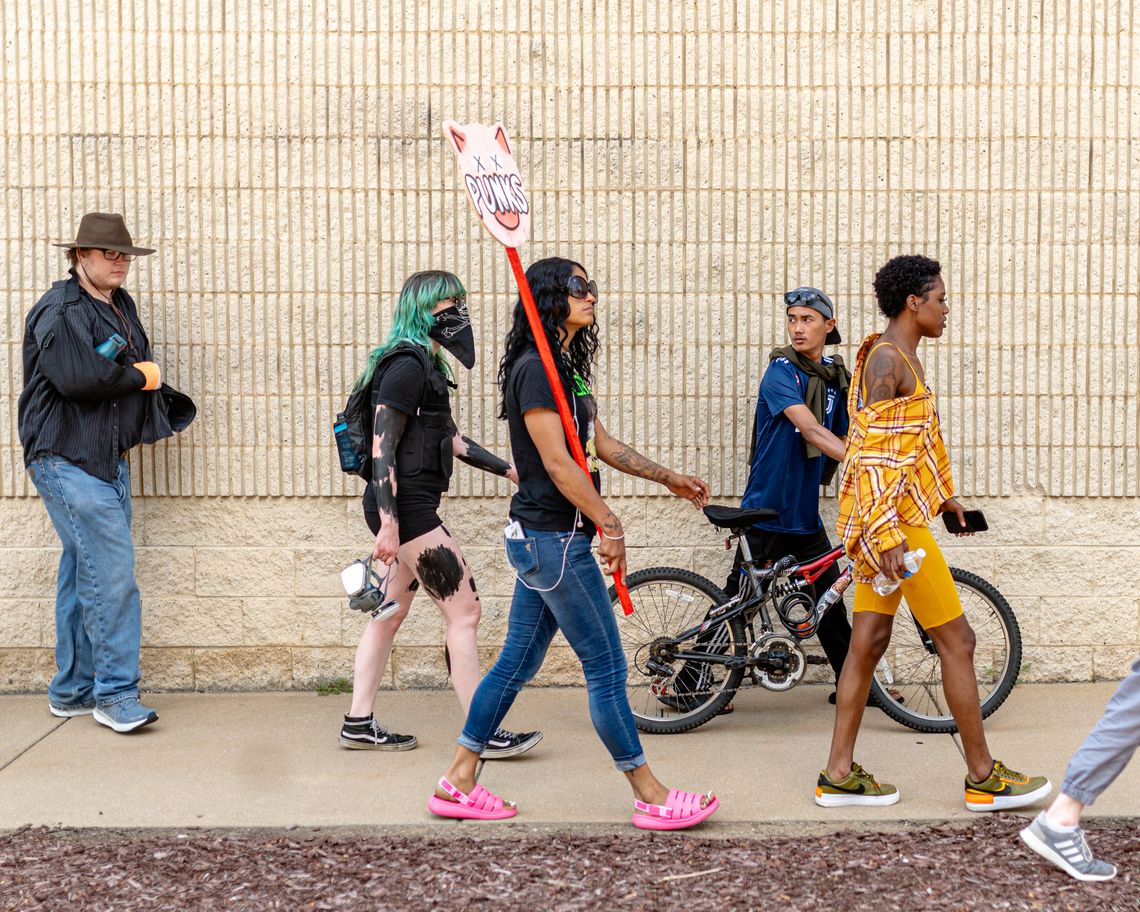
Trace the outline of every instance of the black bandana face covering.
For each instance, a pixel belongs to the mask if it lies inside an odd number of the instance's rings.
[[[435,322],[429,333],[431,339],[438,342],[466,368],[471,369],[475,362],[475,349],[473,332],[466,304],[462,303],[447,308],[434,315]]]

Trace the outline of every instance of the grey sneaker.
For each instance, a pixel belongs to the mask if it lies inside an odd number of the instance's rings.
[[[1104,881],[1112,879],[1117,874],[1117,867],[1094,857],[1089,847],[1083,830],[1079,827],[1072,831],[1057,830],[1048,823],[1045,812],[1041,811],[1029,826],[1020,831],[1020,839],[1034,851],[1079,881]]]
[[[129,697],[116,703],[96,705],[93,711],[94,718],[97,722],[110,728],[119,733],[128,733],[157,721],[158,717],[155,711],[140,704],[136,697]]]
[[[95,702],[91,701],[80,703],[62,703],[49,700],[49,710],[53,716],[64,718],[68,718],[91,714],[95,708]]]
[[[542,740],[543,734],[539,731],[516,733],[500,728],[492,736],[481,755],[482,759],[502,759],[522,754],[534,747]]]

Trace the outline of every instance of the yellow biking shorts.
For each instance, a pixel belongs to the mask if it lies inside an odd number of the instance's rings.
[[[901,600],[905,596],[908,608],[919,623],[926,629],[942,625],[962,615],[963,611],[960,599],[947,563],[929,528],[909,526],[900,524],[899,528],[906,540],[906,551],[925,550],[925,556],[917,572],[908,579],[904,579],[896,590],[885,596],[877,594],[870,583],[856,583],[853,611],[869,611],[892,616],[896,613]]]

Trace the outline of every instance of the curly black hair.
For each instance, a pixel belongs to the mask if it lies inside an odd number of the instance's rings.
[[[557,257],[551,257],[536,261],[525,272],[546,337],[560,373],[568,384],[572,383],[573,374],[577,373],[589,385],[592,379],[592,362],[599,347],[597,323],[593,323],[577,332],[566,351],[561,351],[561,336],[570,310],[567,298],[567,282],[576,267],[586,272],[585,268],[575,261]],[[516,302],[497,376],[503,396],[499,413],[500,419],[506,419],[506,385],[512,366],[525,351],[535,347],[534,338],[520,297]]]
[[[873,286],[881,313],[889,319],[901,313],[909,295],[925,296],[934,286],[941,273],[941,267],[938,261],[921,255],[905,255],[892,258],[880,268],[874,279]]]

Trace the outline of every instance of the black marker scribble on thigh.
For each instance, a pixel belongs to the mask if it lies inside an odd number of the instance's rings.
[[[438,545],[422,552],[417,561],[417,573],[425,589],[432,598],[442,602],[459,591],[464,574],[464,567],[458,554],[445,545]]]

